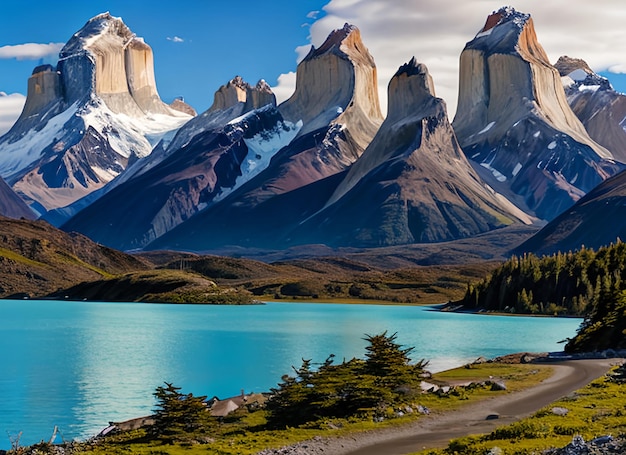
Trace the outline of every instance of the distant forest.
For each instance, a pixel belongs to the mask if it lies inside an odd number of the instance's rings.
[[[585,320],[576,337],[565,346],[568,351],[597,350],[612,348],[626,348],[626,244],[619,241],[596,251],[584,248],[577,252],[559,253],[550,256],[538,257],[532,254],[512,257],[480,282],[468,285],[467,292],[461,302],[466,308],[506,313],[584,316]]]

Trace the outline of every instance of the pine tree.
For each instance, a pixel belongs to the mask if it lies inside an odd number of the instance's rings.
[[[165,382],[165,386],[158,386],[154,394],[157,401],[157,407],[154,411],[154,424],[150,429],[151,434],[167,443],[172,443],[181,439],[193,439],[193,433],[201,432],[211,425],[211,418],[206,403],[206,396],[195,396],[191,394],[182,394],[179,388],[170,383]]]

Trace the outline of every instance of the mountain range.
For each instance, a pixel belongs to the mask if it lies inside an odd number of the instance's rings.
[[[531,16],[506,7],[492,13],[460,55],[459,100],[455,119],[449,122],[445,102],[435,95],[435,84],[425,65],[414,58],[400,67],[389,83],[387,116],[381,115],[375,63],[354,24],[336,30],[298,64],[295,94],[279,105],[265,81],[252,85],[235,76],[215,92],[213,106],[199,115],[180,99],[169,105],[161,101],[155,84],[152,49],[120,20],[105,12],[88,21],[62,48],[57,66],[37,66],[28,82],[28,95],[22,114],[10,131],[0,138],[0,175],[12,189],[0,182],[0,213],[12,217],[41,217],[67,231],[78,231],[97,242],[120,250],[165,249],[204,251],[230,247],[277,249],[301,245],[369,248],[464,239],[512,225],[535,225],[559,231],[559,240],[572,233],[568,246],[575,248],[587,237],[583,225],[591,215],[597,221],[603,210],[582,213],[580,207],[607,203],[601,194],[621,194],[626,157],[626,133],[622,124],[626,111],[625,96],[614,91],[608,81],[595,74],[582,60],[563,57],[553,66],[538,41]],[[548,240],[539,237],[522,248],[541,252]],[[620,229],[598,233],[598,243],[609,243]]]

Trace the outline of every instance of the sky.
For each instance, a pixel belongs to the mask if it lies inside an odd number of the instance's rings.
[[[273,87],[280,103],[294,91],[297,62],[309,51],[311,44],[319,46],[330,32],[348,22],[359,27],[365,45],[371,52],[377,64],[382,108],[385,113],[387,84],[397,68],[412,57],[427,65],[434,79],[436,93],[446,101],[451,119],[455,111],[458,93],[458,60],[463,48],[483,26],[487,16],[507,3],[500,0],[334,0],[274,0],[270,3],[251,0],[165,0],[156,2],[143,0],[58,0],[54,2],[47,0],[3,0],[0,5],[0,90],[9,96],[0,96],[0,135],[8,129],[21,110],[26,93],[27,81],[34,67],[41,63],[54,63],[62,45],[93,16],[106,11],[123,19],[127,26],[153,48],[157,88],[162,99],[168,103],[180,95],[200,113],[211,106],[215,90],[238,74],[253,85],[262,78]],[[553,63],[561,55],[582,58],[596,71],[608,77],[618,91],[626,92],[626,7],[624,0],[518,0],[509,4],[518,10],[532,15],[539,40]]]

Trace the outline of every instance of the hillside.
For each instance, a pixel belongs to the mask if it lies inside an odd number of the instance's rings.
[[[42,221],[17,220],[0,217],[0,238],[2,242],[0,249],[0,296],[5,297],[15,294],[34,296],[41,296],[83,281],[92,281],[122,273],[148,269],[148,265],[139,259],[93,242],[81,234],[63,232]]]

